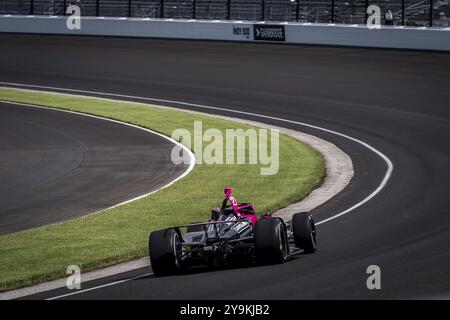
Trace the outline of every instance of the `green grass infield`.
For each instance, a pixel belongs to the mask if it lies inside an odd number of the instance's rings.
[[[82,272],[111,265],[147,255],[148,234],[153,230],[198,221],[206,221],[210,216],[210,209],[219,205],[223,198],[223,188],[228,185],[233,187],[235,197],[242,202],[253,201],[258,213],[271,212],[302,199],[320,184],[325,174],[325,163],[321,154],[302,142],[281,134],[279,142],[279,172],[274,175],[260,175],[261,165],[216,165],[197,164],[188,175],[169,187],[136,201],[81,218],[32,229],[0,237],[0,292],[66,276],[66,270],[69,265],[79,265]],[[151,105],[73,95],[17,89],[0,88],[0,101],[7,101],[30,104],[85,113],[117,120],[153,130],[168,136],[177,128],[193,129],[193,121],[203,121],[203,129],[216,128],[223,132],[227,129],[247,129],[253,127],[239,123],[216,118],[212,116]]]

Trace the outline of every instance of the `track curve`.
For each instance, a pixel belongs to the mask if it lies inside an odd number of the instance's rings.
[[[450,293],[450,249],[450,218],[448,214],[450,183],[450,119],[448,82],[450,78],[449,54],[350,48],[331,48],[181,41],[79,37],[46,37],[1,35],[3,42],[7,44],[1,54],[0,81],[25,83],[180,101],[231,109],[312,124],[342,133],[368,143],[387,155],[396,168],[384,189],[374,198],[349,214],[319,226],[320,248],[316,254],[303,256],[284,265],[220,271],[162,278],[146,277],[74,295],[67,298],[220,298],[249,298],[415,298],[437,297]],[[356,176],[344,191],[314,211],[317,220],[326,219],[365,198],[379,185],[386,171],[386,164],[376,155],[365,148],[333,134],[273,119],[268,122],[314,134],[334,143],[352,157]],[[366,267],[372,264],[380,265],[382,272],[382,291],[369,291],[366,286]],[[132,276],[146,274],[148,270],[136,271],[85,284],[85,288]],[[33,296],[37,298],[53,297],[65,293],[64,289]],[[172,101],[165,104],[196,110],[200,108],[178,104]],[[213,292],[209,283],[221,283]],[[228,115],[227,111],[214,110],[210,112]],[[36,59],[26,59],[31,51]],[[256,117],[241,117],[261,120]]]
[[[170,155],[173,143],[158,135],[126,125],[87,116],[55,110],[10,103],[0,103],[0,175],[2,182],[0,189],[0,234],[5,234],[83,216],[118,204],[158,189],[178,177],[186,170],[185,166],[171,164]]]

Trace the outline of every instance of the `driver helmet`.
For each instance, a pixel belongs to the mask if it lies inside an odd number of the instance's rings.
[[[227,198],[231,196],[232,190],[232,188],[230,187],[226,187],[224,190],[224,192],[227,197]]]

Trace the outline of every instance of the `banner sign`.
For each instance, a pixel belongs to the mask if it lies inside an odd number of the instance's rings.
[[[254,40],[271,41],[285,41],[285,26],[283,25],[271,25],[259,24],[255,24],[254,27]]]
[[[245,26],[239,25],[233,25],[233,29],[232,31],[233,37],[244,39],[248,39],[248,41],[251,37],[251,25],[243,25]]]

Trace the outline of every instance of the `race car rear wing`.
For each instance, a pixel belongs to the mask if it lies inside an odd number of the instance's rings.
[[[236,219],[238,220],[228,221],[218,221],[199,223],[194,223],[187,225],[183,225],[172,227],[175,228],[181,228],[193,226],[205,226],[212,225],[225,224],[234,223],[232,224],[243,222],[248,223],[250,224],[251,222],[249,220],[245,219]]]
[[[214,230],[215,232],[215,239],[220,238],[219,235],[219,231],[217,227],[218,225],[225,224],[230,224],[230,228],[234,226],[235,224],[240,223],[245,223],[250,225],[251,223],[249,220],[245,219],[236,219],[238,220],[228,221],[218,221],[199,223],[195,223],[187,225],[183,225],[174,227],[173,228],[177,229],[182,228],[186,228],[192,226],[204,226],[203,230],[205,234],[205,238],[208,240],[211,239],[208,234],[208,232],[207,227],[211,225],[215,226]]]

